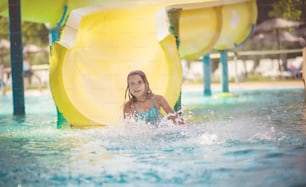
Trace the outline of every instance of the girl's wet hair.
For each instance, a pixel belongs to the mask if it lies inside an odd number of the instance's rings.
[[[146,76],[144,72],[140,70],[136,70],[132,71],[128,74],[127,79],[127,86],[125,92],[125,100],[128,94],[128,99],[130,102],[134,102],[136,101],[136,97],[131,94],[129,88],[129,78],[134,75],[139,75],[144,82],[146,86],[146,91],[147,95],[151,95],[152,93],[152,92],[149,86],[149,83]]]

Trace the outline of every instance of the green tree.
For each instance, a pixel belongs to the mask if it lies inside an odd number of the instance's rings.
[[[268,14],[270,18],[271,17],[277,18],[276,17],[284,18],[292,20],[296,20],[298,21],[302,19],[302,17],[303,0],[278,0],[272,4],[272,10],[270,10]]]
[[[47,46],[49,43],[49,32],[45,25],[44,24],[31,22],[23,21],[22,24],[22,34],[23,44],[31,44],[43,47]],[[4,17],[0,17],[0,38],[9,40],[9,23],[8,18]]]
[[[8,40],[9,38],[8,29],[9,31],[9,24],[7,20],[7,18],[3,17],[0,16],[0,39],[4,39]]]
[[[22,24],[22,34],[23,46],[30,44],[40,47],[45,48],[49,45],[49,32],[47,28],[44,24],[31,22],[23,21]],[[8,18],[0,16],[0,40],[2,39],[9,40],[10,35],[9,34],[9,23]],[[32,64],[43,64],[48,63],[48,54],[45,50],[41,53],[31,53],[29,54]],[[3,63],[6,67],[10,65],[9,51],[8,50],[10,49],[3,49],[2,47],[0,57],[1,55],[1,61],[0,63]]]
[[[23,22],[22,25],[22,31],[23,43],[26,44],[32,44],[43,47],[47,46],[49,43],[49,32],[45,25],[43,24],[31,22]]]
[[[304,4],[303,1],[305,0],[278,0],[272,4],[272,10],[268,12],[270,13],[268,15],[271,17],[277,18],[278,17],[287,19],[292,20],[300,21],[303,20],[302,15],[302,8],[304,7],[303,4]],[[282,70],[286,70],[287,68],[287,54],[282,54],[277,57],[282,59],[283,62],[282,67],[279,61],[279,69]],[[291,43],[282,43],[282,47],[285,48],[289,48],[290,44]],[[278,48],[280,47],[280,43],[278,40],[277,44]],[[286,30],[291,30],[294,28],[289,28]],[[278,32],[280,29],[277,30],[277,31]]]

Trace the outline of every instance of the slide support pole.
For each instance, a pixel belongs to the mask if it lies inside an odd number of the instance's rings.
[[[208,54],[204,56],[203,56],[202,60],[203,68],[203,78],[204,90],[203,92],[204,96],[211,96],[211,66],[210,55]]]
[[[175,36],[176,40],[176,45],[178,49],[180,44],[179,35],[179,20],[181,13],[181,9],[177,9],[173,8],[173,9],[168,10],[168,16],[170,23],[170,29],[171,33]],[[180,94],[174,107],[174,110],[180,114],[181,112],[181,92],[180,90]]]
[[[23,69],[23,51],[22,42],[21,19],[21,7],[20,0],[9,0],[9,27],[11,48],[10,53],[11,62],[12,82],[13,105],[13,115],[25,115],[25,101],[24,92]]]
[[[51,45],[60,38],[60,27],[64,22],[67,15],[67,12],[68,8],[65,4],[62,16],[59,22],[56,27],[49,30],[51,41],[50,39],[50,43]],[[59,110],[57,106],[56,108],[57,112],[57,128],[62,128],[64,124],[68,124],[68,122],[67,121]]]
[[[222,91],[225,92],[229,92],[229,88],[228,71],[228,52],[225,50],[221,50],[220,53],[220,62],[222,66],[222,75],[221,79],[222,83]]]

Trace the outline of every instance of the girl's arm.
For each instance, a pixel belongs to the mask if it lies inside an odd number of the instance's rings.
[[[156,100],[157,102],[160,106],[167,114],[168,115],[168,119],[171,119],[174,123],[179,124],[185,124],[185,123],[184,119],[177,114],[172,108],[169,104],[168,102],[163,96],[159,95],[155,95]]]
[[[124,104],[123,113],[124,119],[131,119],[131,118],[133,114],[130,103],[128,102]]]

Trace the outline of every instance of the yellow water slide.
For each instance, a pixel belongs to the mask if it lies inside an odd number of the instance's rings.
[[[150,82],[151,89],[156,93],[162,94],[166,96],[173,106],[178,97],[182,79],[182,71],[175,43],[175,39],[166,29],[159,32],[167,32],[165,33],[160,33],[160,40],[157,36],[156,24],[156,11],[160,10],[160,7],[150,6],[148,7],[135,7],[120,9],[114,9],[95,12],[83,17],[77,29],[76,40],[72,43],[66,42],[66,35],[69,39],[64,30],[62,41],[56,42],[52,48],[52,52],[50,78],[50,87],[56,104],[67,120],[71,123],[77,126],[82,126],[106,124],[120,124],[120,117],[122,117],[122,106],[124,102],[124,92],[127,85],[126,79],[127,75],[131,70],[140,69],[146,73]],[[166,12],[160,11],[160,17],[166,16]],[[63,100],[71,101],[63,104]]]
[[[63,1],[57,0],[57,5],[53,0],[49,7],[60,6],[53,11],[45,11],[50,17],[37,13],[30,13],[30,7],[22,9],[24,18],[31,21],[44,22],[54,27],[63,16],[63,6],[68,7],[69,16],[59,41],[54,43],[51,50],[50,73],[50,86],[53,98],[58,108],[68,122],[78,127],[84,127],[110,125],[119,125],[122,117],[122,106],[124,102],[124,92],[127,85],[126,80],[127,75],[131,70],[142,69],[147,75],[153,92],[164,95],[173,107],[178,98],[182,82],[182,76],[181,59],[196,59],[208,53],[213,49],[220,50],[227,50],[235,47],[247,39],[257,18],[256,0],[153,0],[143,1],[137,0],[93,1],[85,6],[81,0],[75,1]],[[36,0],[35,9],[44,9],[46,2]],[[3,6],[4,1],[0,1],[0,12]],[[22,1],[25,2],[34,2],[34,0]]]

